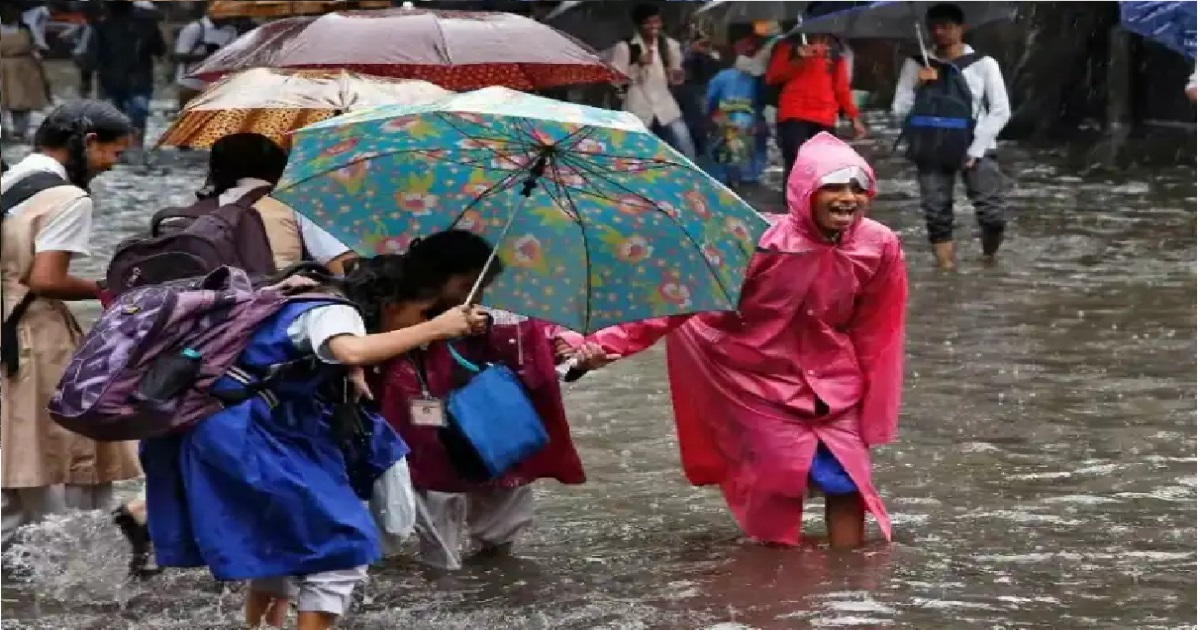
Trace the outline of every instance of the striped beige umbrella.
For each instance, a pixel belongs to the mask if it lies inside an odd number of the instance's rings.
[[[285,71],[257,68],[230,76],[214,84],[188,104],[158,142],[158,146],[175,146],[209,148],[218,138],[237,133],[259,133],[271,138],[284,147],[290,146],[290,132],[351,110],[386,104],[422,104],[436,101],[453,93],[428,82],[367,76],[343,71]]]
[[[279,0],[214,0],[209,3],[206,14],[215,18],[276,18],[306,15],[318,15],[337,10],[390,8],[394,4],[389,0],[297,0],[293,1]]]

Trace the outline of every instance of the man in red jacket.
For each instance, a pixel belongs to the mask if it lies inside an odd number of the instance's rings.
[[[867,133],[852,98],[846,61],[828,36],[808,35],[808,44],[799,44],[792,38],[783,39],[774,47],[766,74],[766,83],[779,91],[777,122],[777,141],[784,160],[785,182],[795,161],[796,153],[805,142],[823,131],[833,133],[840,113],[852,121],[856,140],[865,137]]]

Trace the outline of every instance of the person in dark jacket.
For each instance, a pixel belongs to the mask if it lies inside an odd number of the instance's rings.
[[[142,145],[154,87],[155,60],[167,54],[166,44],[153,16],[137,9],[134,3],[127,0],[106,0],[107,19],[95,25],[93,42],[88,53],[96,70],[100,89],[105,98],[130,118],[139,131],[138,146]]]

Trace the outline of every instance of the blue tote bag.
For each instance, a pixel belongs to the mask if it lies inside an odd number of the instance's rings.
[[[450,354],[459,365],[473,375],[467,383],[450,394],[447,405],[450,427],[474,453],[488,479],[499,477],[519,463],[538,452],[548,444],[549,438],[541,419],[529,398],[518,376],[507,366],[500,364],[490,364],[480,367],[461,356],[451,345],[447,344]]]

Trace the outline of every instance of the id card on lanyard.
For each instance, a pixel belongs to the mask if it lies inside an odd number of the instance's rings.
[[[417,350],[408,354],[408,359],[412,366],[421,389],[421,396],[410,401],[410,418],[414,426],[440,428],[446,426],[446,410],[444,401],[432,396],[426,377],[423,351]]]

